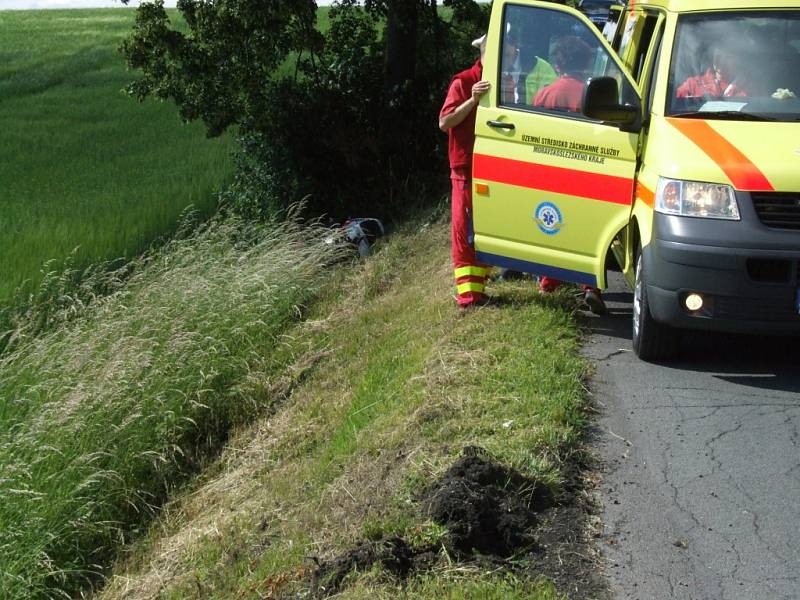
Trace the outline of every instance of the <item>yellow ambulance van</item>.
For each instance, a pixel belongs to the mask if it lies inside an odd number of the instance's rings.
[[[632,334],[634,352],[644,360],[665,359],[676,352],[681,329],[700,329],[769,334],[800,334],[800,4],[795,0],[630,0],[610,42],[577,10],[553,3],[525,0],[494,0],[482,73],[493,85],[478,106],[473,170],[474,240],[479,259],[486,263],[604,289],[608,269],[620,269],[634,291]]]

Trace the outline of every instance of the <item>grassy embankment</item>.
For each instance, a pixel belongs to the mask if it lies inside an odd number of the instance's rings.
[[[577,358],[578,332],[568,296],[540,298],[529,283],[507,283],[493,288],[503,304],[461,315],[452,307],[447,224],[439,221],[427,226],[416,224],[395,235],[375,257],[357,265],[326,266],[329,250],[313,232],[252,233],[258,244],[233,243],[224,226],[170,246],[148,261],[114,294],[49,333],[27,341],[0,360],[0,587],[8,599],[48,597],[83,586],[132,538],[103,598],[260,598],[308,586],[309,556],[331,557],[361,539],[397,535],[427,543],[440,543],[445,530],[421,516],[416,497],[468,445],[483,446],[496,458],[549,485],[558,485],[563,461],[575,450],[583,421],[583,363]],[[347,579],[342,595],[348,598],[556,598],[552,585],[524,574],[455,563],[440,549],[435,566],[399,583],[376,567]],[[218,460],[203,469],[204,460],[224,443],[232,425],[238,428]],[[142,527],[167,498],[173,498],[147,533]],[[186,488],[174,487],[199,468],[203,474]]]
[[[563,467],[578,447],[584,416],[583,362],[577,357],[579,333],[570,296],[540,297],[529,282],[503,283],[492,287],[501,304],[461,315],[454,309],[451,295],[447,225],[441,219],[429,225],[413,224],[394,236],[377,255],[351,269],[338,268],[323,299],[315,305],[309,318],[282,336],[280,346],[294,359],[284,372],[270,377],[263,387],[274,391],[271,414],[238,431],[218,461],[186,490],[176,495],[143,540],[127,550],[100,598],[107,600],[150,598],[178,599],[306,597],[315,557],[324,562],[364,540],[398,535],[414,543],[439,545],[435,565],[399,582],[378,565],[348,577],[336,598],[444,598],[551,599],[560,597],[550,583],[526,572],[522,555],[512,568],[455,562],[440,543],[447,532],[420,513],[419,493],[437,479],[467,445],[483,446],[496,459],[556,488],[564,476]]]
[[[139,104],[120,91],[134,75],[126,70],[117,46],[133,25],[132,9],[69,11],[0,11],[0,178],[0,304],[7,302],[18,287],[29,280],[28,290],[36,288],[44,261],[55,260],[51,268],[58,270],[62,261],[77,247],[72,266],[80,268],[99,261],[136,256],[156,238],[174,231],[181,212],[188,206],[209,215],[216,203],[214,193],[231,174],[231,138],[206,140],[202,124],[182,125],[173,105],[154,102]]]

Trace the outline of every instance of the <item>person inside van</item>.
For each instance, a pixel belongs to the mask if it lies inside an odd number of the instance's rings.
[[[503,48],[502,70],[501,87],[501,96],[503,104],[514,104],[520,102],[519,91],[519,84],[521,73],[521,69],[519,55],[519,46],[515,36],[508,34],[504,37]]]
[[[555,81],[558,76],[556,72],[548,62],[539,56],[534,56],[532,65],[525,79],[525,99],[528,104],[532,104],[536,96],[541,89]]]
[[[574,112],[580,112],[582,99],[586,78],[593,52],[591,46],[582,39],[576,36],[563,36],[556,41],[551,52],[551,56],[555,69],[559,76],[553,83],[539,90],[531,104],[537,107]]]
[[[687,78],[676,90],[676,98],[693,98],[697,97],[710,98],[719,98],[735,96],[743,96],[747,93],[740,87],[735,87],[730,84],[734,73],[732,56],[723,49],[716,49],[713,54],[711,65],[704,73]]]

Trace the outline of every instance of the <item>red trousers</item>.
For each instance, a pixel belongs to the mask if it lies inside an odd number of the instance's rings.
[[[545,276],[540,278],[539,283],[540,291],[547,293],[553,292],[561,286],[564,283],[560,280]],[[581,285],[580,287],[585,291],[593,291],[600,295],[602,290],[586,285]]]
[[[475,254],[473,239],[472,216],[472,184],[470,167],[451,169],[452,196],[451,207],[451,242],[452,258],[456,288],[456,301],[461,306],[467,306],[482,299],[484,291],[487,272],[486,266],[478,263]]]

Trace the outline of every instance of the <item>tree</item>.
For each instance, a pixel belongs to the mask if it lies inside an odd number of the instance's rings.
[[[443,20],[437,0],[366,0],[363,7],[354,0],[340,0],[330,11],[330,27],[324,36],[315,29],[317,7],[313,0],[179,0],[177,6],[186,26],[171,23],[162,0],[149,4],[139,5],[132,33],[121,46],[129,66],[143,75],[128,86],[129,93],[140,99],[152,96],[175,101],[184,120],[203,120],[211,137],[235,127],[242,140],[240,167],[232,195],[252,213],[269,212],[310,193],[310,209],[342,216],[361,210],[380,213],[393,202],[398,190],[432,166],[437,169],[445,155],[438,151],[443,140],[436,127],[436,114],[450,76],[475,58],[468,41],[486,26],[487,8],[471,0],[445,0],[453,19]]]
[[[161,0],[138,6],[133,31],[121,48],[130,68],[142,71],[143,78],[130,84],[127,91],[139,99],[152,95],[163,99],[172,98],[177,105],[183,118],[188,121],[203,119],[211,136],[219,135],[232,125],[243,125],[250,114],[268,102],[264,85],[291,52],[318,51],[323,37],[315,30],[317,4],[312,0],[179,0],[177,6],[188,27],[188,33],[172,26]]]

